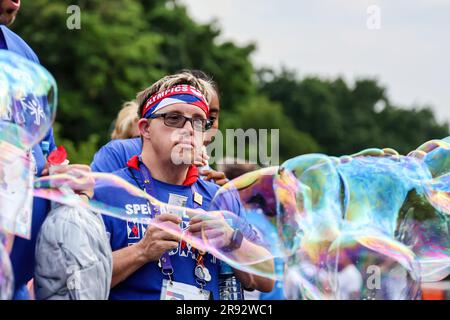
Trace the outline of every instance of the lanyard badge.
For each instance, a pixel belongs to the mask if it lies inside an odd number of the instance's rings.
[[[211,281],[211,276],[209,271],[206,267],[204,263],[204,254],[199,253],[197,259],[197,263],[195,268],[194,269],[194,275],[196,279],[197,284],[200,285],[201,289],[205,286],[207,282]]]
[[[207,282],[211,281],[211,275],[204,262],[204,258],[205,252],[199,252],[194,270],[194,275],[197,283],[200,287],[200,291],[203,292],[203,289]],[[169,254],[165,252],[159,261],[158,265],[164,275],[169,277],[169,283],[171,286],[175,283],[172,279],[172,275],[174,271]],[[143,176],[144,185],[144,190],[149,194],[153,196],[152,179],[150,171],[145,166],[140,158],[139,159],[142,165],[140,167],[140,171]],[[193,196],[194,208],[195,209],[202,206],[203,202],[203,196],[199,193],[197,191],[194,185],[191,186]],[[185,206],[188,199],[182,196],[171,195],[171,201],[169,203],[180,206]]]
[[[200,206],[202,206],[203,199],[202,195],[197,192],[194,192],[194,202],[196,203]]]

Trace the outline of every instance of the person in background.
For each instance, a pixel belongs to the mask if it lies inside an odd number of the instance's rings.
[[[110,173],[126,167],[127,162],[132,156],[137,155],[141,152],[142,144],[141,138],[135,138],[119,137],[115,135],[112,140],[98,150],[93,159],[91,167],[94,172],[101,172]],[[213,87],[214,91],[210,103],[210,111],[209,120],[212,124],[210,129],[206,132],[205,145],[211,142],[219,127],[219,115],[220,111],[219,92],[218,86],[210,77],[200,70],[191,70],[183,69],[179,73],[187,73],[192,75],[207,82]],[[212,181],[221,186],[225,184],[228,180],[223,172],[212,170],[209,166],[207,162],[208,157],[204,149],[203,163],[200,166],[200,173],[206,181]],[[119,121],[120,115],[125,109],[122,109],[117,120],[116,129]],[[131,106],[129,110],[131,111]]]
[[[203,148],[203,153],[207,155],[206,146],[212,142],[219,128],[220,102],[220,91],[217,83],[209,76],[201,70],[190,70],[186,69],[181,72],[189,72],[198,78],[206,81],[211,84],[213,89],[210,103],[209,118],[211,125],[210,129],[205,133],[205,142]],[[229,181],[224,173],[219,170],[213,170],[209,165],[208,161],[206,160],[203,166],[199,167],[199,172],[202,177],[207,181],[211,181],[215,183],[221,187]]]
[[[257,164],[247,163],[243,163],[244,161],[233,158],[228,157],[223,159],[222,160],[217,166],[218,170],[223,171],[226,176],[231,180],[232,180],[246,173],[260,169],[260,168]]]
[[[247,163],[241,163],[244,161],[239,161],[233,158],[225,158],[217,166],[218,170],[223,171],[228,178],[232,180],[242,175],[259,169],[260,168],[257,164]],[[283,286],[283,282],[278,280],[277,280],[272,291],[268,292],[261,292],[257,290],[245,290],[244,293],[245,300],[284,300],[285,298]],[[275,258],[274,260],[276,272],[278,274],[284,274],[284,261],[280,258]]]
[[[133,100],[124,103],[115,121],[115,125],[111,135],[111,140],[122,139],[126,139],[139,138],[140,134],[139,129],[137,125],[139,119],[137,115],[138,107],[137,103]]]
[[[10,256],[13,269],[15,286],[13,299],[22,300],[30,299],[30,295],[26,284],[33,278],[35,265],[35,246],[38,233],[50,209],[50,201],[35,197],[33,201],[31,232],[31,236],[30,240],[18,237],[15,237],[13,246]],[[39,64],[39,59],[33,50],[29,47],[27,43],[16,34],[10,30],[7,26],[13,23],[20,8],[20,0],[0,0],[0,49],[11,51],[35,63]],[[48,174],[48,170],[46,160],[47,155],[56,148],[52,128],[40,143],[34,146],[30,152],[35,164],[35,172],[36,178]],[[66,173],[73,169],[89,172],[90,170],[89,166],[77,165],[71,165],[61,170],[57,173]],[[93,193],[93,180],[91,186],[85,186],[76,192],[80,194],[84,194],[83,199],[87,201],[86,197],[92,197]]]

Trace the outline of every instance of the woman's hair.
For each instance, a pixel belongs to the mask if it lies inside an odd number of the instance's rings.
[[[217,96],[220,98],[219,92],[219,88],[217,83],[213,78],[213,77],[204,72],[204,71],[196,69],[183,69],[178,72],[180,73],[187,72],[192,74],[196,77],[200,79],[204,80],[210,84],[214,90]]]
[[[124,103],[115,121],[114,129],[111,135],[111,139],[126,139],[133,138],[133,130],[134,126],[136,126],[139,119],[137,116],[138,104],[134,101],[129,101]]]
[[[137,95],[136,101],[138,105],[138,117],[141,118],[142,113],[145,103],[153,94],[166,90],[171,87],[184,84],[193,86],[201,92],[204,96],[207,102],[210,103],[215,91],[213,82],[200,78],[196,76],[189,70],[184,70],[181,72],[173,75],[169,75],[164,77],[156,82],[151,86],[140,92]]]

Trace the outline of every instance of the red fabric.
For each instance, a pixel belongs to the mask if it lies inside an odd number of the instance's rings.
[[[191,165],[188,170],[185,180],[182,185],[189,186],[193,184],[198,181],[199,175],[198,169],[195,165]]]
[[[65,146],[59,146],[59,147],[50,153],[50,154],[47,159],[48,163],[51,165],[61,165],[67,158],[67,153],[65,148],[63,147]]]
[[[139,157],[136,155],[134,156],[128,160],[127,165],[129,167],[134,169],[139,170]]]
[[[200,101],[189,103],[200,107],[208,116],[209,112],[209,106],[206,99],[200,91],[196,88],[190,85],[182,84],[184,85],[177,85],[169,88],[163,91],[155,93],[146,100],[141,116],[144,117],[150,109],[154,109],[154,107],[158,105],[161,101],[172,96],[177,95],[181,95],[185,94],[187,95],[191,95],[199,99]]]
[[[193,184],[198,181],[199,175],[198,169],[195,165],[191,165],[188,170],[185,180],[182,185],[189,186]],[[134,156],[128,160],[127,165],[129,167],[134,169],[139,170],[139,157],[136,155]]]

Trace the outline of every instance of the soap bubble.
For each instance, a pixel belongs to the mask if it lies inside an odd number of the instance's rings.
[[[0,140],[10,143],[22,149],[28,149],[44,138],[54,121],[56,110],[57,89],[55,81],[51,74],[41,66],[26,59],[12,52],[5,50],[0,50]]]
[[[285,294],[289,299],[416,299],[420,297],[420,283],[439,281],[450,274],[449,251],[449,181],[447,157],[449,150],[449,144],[441,141],[438,146],[423,152],[420,157],[388,155],[335,158],[319,154],[310,154],[290,159],[279,167],[266,168],[245,174],[231,181],[220,189],[211,201],[208,210],[183,208],[162,203],[119,177],[110,174],[86,173],[109,193],[127,199],[132,196],[141,200],[132,202],[147,205],[146,209],[133,216],[133,221],[148,226],[153,225],[179,236],[192,251],[206,251],[237,269],[276,280],[284,280]],[[120,199],[113,205],[98,200],[86,203],[70,191],[70,186],[78,177],[65,174],[40,178],[36,183],[35,195],[73,206],[81,206],[121,220],[130,220]],[[207,227],[199,236],[192,235],[186,227],[194,216],[241,229],[246,239],[241,250],[227,251]],[[178,214],[186,223],[182,230],[170,228],[154,219],[151,212]],[[280,258],[285,260],[285,270],[274,270],[272,261]]]

